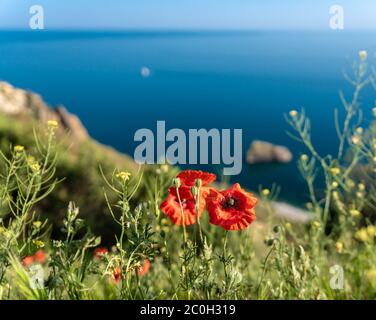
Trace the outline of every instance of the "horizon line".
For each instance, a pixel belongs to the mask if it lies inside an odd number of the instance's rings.
[[[48,28],[35,30],[28,28],[17,28],[9,27],[1,28],[0,26],[0,32],[39,32],[116,32],[120,33],[135,32],[145,32],[149,33],[162,32],[168,33],[169,32],[210,32],[214,33],[225,32],[232,33],[236,32],[240,33],[241,32],[245,33],[250,32],[316,32],[339,32],[337,33],[356,32],[362,31],[365,32],[375,32],[376,28],[351,28],[340,30],[335,30],[328,28],[157,28],[153,27],[139,28],[96,28],[92,27],[84,28]]]

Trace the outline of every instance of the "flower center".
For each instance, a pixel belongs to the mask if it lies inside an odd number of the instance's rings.
[[[236,199],[231,197],[227,197],[224,201],[223,204],[222,204],[225,209],[236,207],[237,203],[237,200]]]
[[[188,205],[187,200],[185,199],[181,199],[181,204],[184,210],[185,209],[186,209]],[[177,200],[176,198],[175,202],[180,205],[179,202],[178,198]]]

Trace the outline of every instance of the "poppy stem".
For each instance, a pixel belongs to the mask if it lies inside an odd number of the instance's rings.
[[[176,190],[179,203],[181,211],[182,220],[183,228],[183,232],[184,246],[186,245],[187,241],[187,236],[186,231],[185,220],[184,211],[180,196],[179,192],[179,188],[177,187],[176,186]]]
[[[223,247],[223,258],[224,270],[225,278],[227,279],[228,276],[227,271],[227,258],[226,253],[227,249],[228,235],[228,230],[225,230],[224,244]]]
[[[200,187],[198,187],[197,190],[196,195],[194,195],[194,201],[196,216],[196,234],[197,238],[196,241],[197,249],[198,253],[200,253],[202,248],[202,233],[201,226],[199,218],[199,212],[200,194]]]

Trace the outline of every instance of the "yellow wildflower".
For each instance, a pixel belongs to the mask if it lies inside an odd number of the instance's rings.
[[[334,189],[338,188],[339,185],[338,184],[335,180],[332,184],[332,188]]]
[[[364,191],[365,189],[365,185],[363,183],[359,183],[358,185],[358,189],[361,191]]]
[[[351,137],[351,142],[356,145],[357,143],[358,145],[361,140],[359,136],[355,135]]]
[[[366,228],[362,228],[362,229],[357,230],[355,234],[355,238],[360,241],[365,242],[367,242],[370,238],[367,232]]]
[[[372,225],[371,225],[366,228],[367,232],[367,234],[371,237],[375,237],[376,235],[376,226]]]
[[[35,162],[35,158],[32,156],[28,156],[27,159],[28,164],[30,165]]]
[[[350,215],[353,217],[357,217],[361,215],[361,214],[358,210],[354,209],[351,209],[350,211]]]
[[[340,174],[341,171],[340,168],[336,167],[332,167],[334,168],[330,168],[330,172],[335,176],[339,174]]]
[[[125,182],[129,180],[131,175],[131,173],[129,172],[122,171],[120,172],[117,174],[116,173],[116,178],[123,180],[123,182]]]
[[[49,128],[57,128],[58,126],[58,122],[54,120],[49,120],[47,123]]]
[[[42,223],[41,221],[35,221],[33,222],[33,226],[35,229],[39,229],[41,227]]]
[[[363,51],[359,51],[359,57],[361,61],[365,61],[367,58],[368,54],[366,50],[361,50]]]
[[[363,128],[362,127],[358,127],[356,130],[356,133],[360,135],[364,134],[363,133]]]
[[[336,242],[335,246],[337,253],[342,253],[343,249],[343,243],[340,242]]]
[[[162,164],[164,165],[161,165],[160,170],[161,168],[161,172],[166,173],[168,172],[169,168],[170,167],[166,164]]]
[[[303,160],[305,163],[308,159],[308,156],[306,154],[302,154],[300,158],[302,162]]]
[[[45,245],[45,243],[43,241],[39,240],[33,240],[32,242],[39,248],[43,248]]]
[[[23,152],[24,150],[24,146],[18,145],[17,144],[14,148],[14,151],[17,153]]]
[[[295,118],[298,114],[299,113],[295,110],[291,110],[289,113],[289,115],[293,118]]]
[[[41,169],[40,165],[36,162],[32,163],[30,166],[31,170],[35,173],[39,173],[40,169]]]
[[[270,190],[268,189],[263,189],[261,192],[262,195],[266,197],[270,194]]]
[[[311,224],[316,228],[320,228],[321,226],[320,222],[316,221],[315,221]]]

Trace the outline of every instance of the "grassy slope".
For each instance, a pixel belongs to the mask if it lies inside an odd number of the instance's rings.
[[[49,218],[55,227],[54,230],[58,230],[61,224],[62,218],[65,214],[67,205],[69,201],[73,201],[81,208],[81,217],[88,221],[94,232],[106,235],[113,234],[112,230],[114,226],[111,218],[108,213],[103,195],[104,182],[99,169],[99,164],[102,168],[106,175],[111,175],[114,169],[125,170],[132,172],[137,171],[137,166],[130,157],[119,153],[111,148],[102,145],[91,139],[86,142],[76,145],[70,141],[68,136],[58,147],[59,156],[57,166],[57,172],[58,178],[64,178],[53,193],[43,202],[41,207],[37,209],[37,213]],[[38,128],[39,124],[36,122],[30,122],[30,119],[16,119],[0,114],[0,150],[7,153],[13,145],[19,144],[25,146],[26,150],[32,154],[35,150],[31,147],[35,145],[33,132],[33,128]]]

